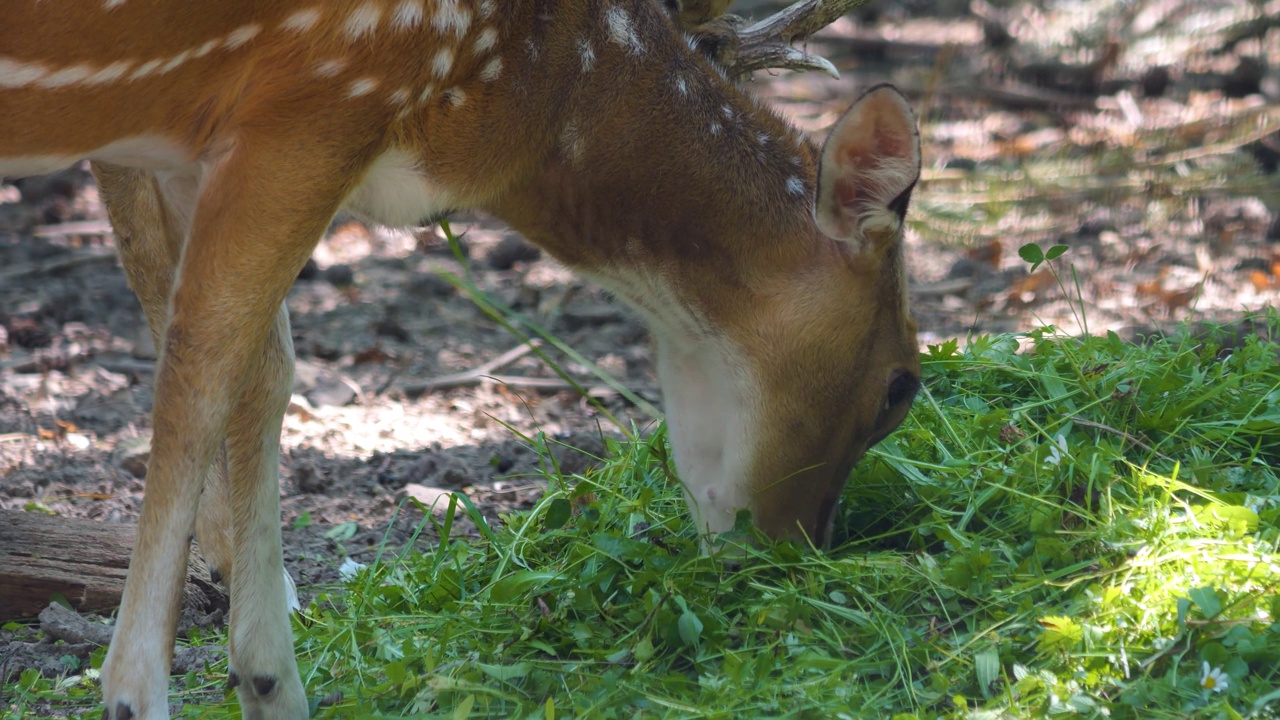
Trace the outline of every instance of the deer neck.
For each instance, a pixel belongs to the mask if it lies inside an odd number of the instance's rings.
[[[621,0],[583,17],[568,15],[548,28],[543,42],[532,38],[525,48],[535,56],[515,73],[513,90],[533,108],[555,108],[541,129],[536,162],[487,207],[548,252],[634,305],[656,330],[699,336],[697,325],[723,310],[715,303],[725,285],[752,287],[757,279],[754,267],[776,267],[804,253],[783,247],[780,238],[795,238],[810,219],[816,150],[785,123],[728,82],[689,46],[654,2]],[[562,49],[548,57],[538,55],[542,42]],[[777,244],[761,243],[758,238],[779,238]]]

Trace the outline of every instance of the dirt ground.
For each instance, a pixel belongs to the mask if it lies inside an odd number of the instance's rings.
[[[1067,22],[1014,3],[1009,9],[918,2],[842,20],[809,44],[841,68],[843,79],[779,74],[758,76],[751,89],[808,132],[822,133],[862,87],[889,80],[904,88],[923,115],[926,160],[907,248],[921,346],[972,333],[1014,331],[1050,322],[1077,333],[1081,316],[1044,274],[1029,276],[1015,249],[1024,242],[1068,243],[1089,330],[1162,327],[1186,320],[1227,321],[1276,302],[1280,286],[1280,178],[1275,173],[1280,150],[1280,21],[1218,51],[1127,45],[1107,63],[1105,50],[1058,58],[1044,33]],[[388,534],[388,524],[410,485],[465,492],[494,523],[500,511],[527,507],[539,497],[538,458],[518,435],[546,434],[566,472],[581,471],[603,452],[602,436],[620,434],[610,421],[530,352],[496,369],[484,365],[521,344],[437,272],[464,272],[437,228],[393,232],[339,217],[289,296],[298,366],[294,400],[285,419],[281,478],[286,561],[305,598],[335,579],[344,556],[368,563],[386,534],[392,548],[402,546],[423,520],[417,509],[404,510]],[[135,522],[142,496],[155,353],[141,313],[112,253],[113,238],[87,169],[0,186],[0,509],[40,509],[65,517]],[[660,406],[646,331],[620,304],[531,247],[491,217],[455,216],[475,282],[493,297],[535,321],[650,403]],[[1124,170],[1082,190],[1020,205],[1015,199],[1036,185],[1015,172],[1026,157],[1107,151],[1170,136],[1194,166],[1194,148],[1208,148],[1232,181],[1200,192],[1175,183],[1165,188]],[[585,365],[548,348],[547,353],[593,392],[605,409],[644,431],[656,421],[595,378]],[[954,209],[988,202],[1000,192],[1015,198],[1000,214],[974,220]],[[971,172],[1009,167],[1009,187],[968,185]],[[507,382],[447,377],[478,368]],[[1273,1],[1262,17],[1280,15]]]

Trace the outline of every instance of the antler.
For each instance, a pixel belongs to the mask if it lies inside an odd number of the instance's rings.
[[[802,71],[819,71],[838,78],[839,74],[833,64],[824,58],[796,49],[792,44],[806,39],[845,14],[870,0],[800,0],[786,8],[749,26],[745,19],[736,15],[724,15],[690,30],[704,53],[733,77],[742,78],[757,70],[775,68]]]

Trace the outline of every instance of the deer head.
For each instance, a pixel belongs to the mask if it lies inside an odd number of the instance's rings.
[[[691,509],[705,530],[722,531],[732,527],[736,512],[747,508],[760,528],[774,537],[806,537],[820,545],[828,540],[832,515],[853,464],[903,420],[918,388],[920,370],[914,323],[908,310],[902,248],[903,224],[909,196],[919,174],[920,148],[915,124],[903,97],[888,86],[869,91],[835,124],[818,156],[810,213],[778,237],[756,238],[758,264],[738,278],[718,278],[692,267],[674,284],[695,291],[712,322],[692,325],[693,336],[657,331],[659,365],[672,446]]]

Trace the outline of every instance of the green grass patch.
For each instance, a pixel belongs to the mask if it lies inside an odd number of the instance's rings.
[[[1173,338],[1135,347],[1114,336],[1067,339],[1046,329],[1024,335],[981,337],[931,348],[924,358],[924,388],[908,421],[856,468],[837,521],[837,545],[830,550],[763,542],[742,523],[720,556],[703,555],[672,475],[664,434],[615,443],[602,467],[583,476],[565,476],[547,462],[548,492],[533,510],[509,515],[493,528],[459,496],[436,530],[447,540],[425,555],[390,547],[342,591],[321,596],[294,624],[304,677],[311,694],[342,696],[317,717],[508,718],[978,718],[1059,716],[1129,718],[1260,718],[1280,715],[1280,360],[1280,346],[1252,338],[1232,350]],[[53,681],[30,672],[6,689],[10,718],[81,688],[81,699],[64,703],[86,709],[93,671]],[[211,691],[226,665],[179,682],[185,717],[238,717],[238,708]],[[452,524],[466,515],[480,526],[479,539],[460,537]],[[1276,337],[1280,321],[1274,313],[1265,320]]]
[[[452,540],[430,554],[401,556],[367,572],[338,604],[313,606],[303,646],[312,663],[310,687],[344,687],[347,702],[330,713],[431,717],[1019,717],[1061,713],[1132,718],[1268,716],[1280,701],[1280,600],[1280,483],[1273,468],[1280,457],[1280,347],[1255,341],[1229,352],[1170,339],[1140,348],[1113,337],[1074,339],[1040,333],[976,339],[962,351],[952,343],[932,349],[925,362],[926,391],[908,423],[857,469],[843,507],[839,547],[825,553],[790,544],[754,546],[744,524],[728,556],[704,557],[673,484],[662,437],[616,445],[614,460],[584,477],[563,477],[549,468],[550,490],[536,509],[509,517],[479,542]]]

